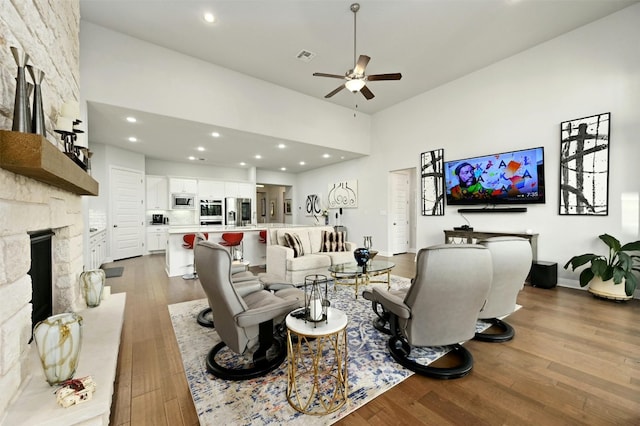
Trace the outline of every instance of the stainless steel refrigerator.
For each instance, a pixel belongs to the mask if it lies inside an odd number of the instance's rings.
[[[225,200],[225,225],[242,226],[251,224],[252,218],[252,213],[251,198],[241,198],[227,197]]]

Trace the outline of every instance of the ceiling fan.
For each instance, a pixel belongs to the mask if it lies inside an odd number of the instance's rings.
[[[365,84],[369,81],[392,80],[400,80],[402,76],[401,73],[396,73],[369,75],[364,74],[366,67],[371,58],[366,55],[360,55],[356,62],[356,15],[360,8],[359,3],[354,3],[350,6],[350,10],[354,13],[354,65],[353,69],[349,70],[343,75],[321,73],[317,72],[312,74],[315,76],[344,79],[346,82],[326,95],[325,98],[330,98],[345,88],[354,93],[359,92],[368,100],[372,99],[375,95],[371,91]]]

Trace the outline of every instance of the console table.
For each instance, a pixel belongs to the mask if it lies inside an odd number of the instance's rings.
[[[514,236],[523,238],[528,240],[530,243],[532,251],[532,259],[535,263],[537,259],[537,242],[538,234],[518,233],[488,232],[464,230],[444,230],[446,244],[450,244],[475,243],[480,240],[492,237],[503,236]]]

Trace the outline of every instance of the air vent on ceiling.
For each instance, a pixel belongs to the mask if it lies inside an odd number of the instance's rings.
[[[296,55],[297,59],[298,59],[304,62],[309,62],[317,55],[314,53],[303,49]]]

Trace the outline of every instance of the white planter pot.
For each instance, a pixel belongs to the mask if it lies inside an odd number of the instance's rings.
[[[632,296],[627,296],[625,292],[625,280],[618,284],[614,284],[613,278],[604,282],[600,277],[594,277],[589,283],[588,291],[599,297],[616,300],[627,300],[632,299]]]
[[[35,326],[33,335],[47,382],[52,386],[72,378],[76,371],[81,344],[82,334],[82,317],[74,313],[65,313],[52,316],[40,322]]]

